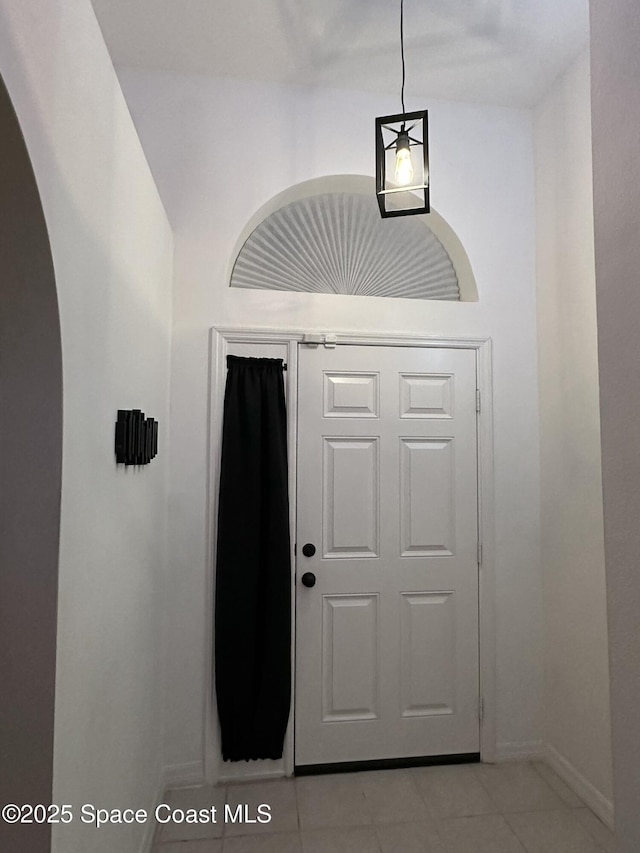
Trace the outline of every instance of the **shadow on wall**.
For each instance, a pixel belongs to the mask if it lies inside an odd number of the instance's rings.
[[[62,372],[60,326],[53,263],[41,201],[25,143],[6,88],[0,78],[0,137],[3,141],[0,162],[0,478],[0,678],[3,700],[0,704],[0,747],[5,771],[0,777],[0,803],[51,803],[52,785],[58,570],[62,444]],[[42,825],[12,825],[0,821],[0,849],[20,853],[45,853],[51,846],[50,826]]]

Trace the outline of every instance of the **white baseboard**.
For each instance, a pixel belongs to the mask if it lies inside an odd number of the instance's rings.
[[[263,780],[282,777],[286,775],[284,759],[278,759],[276,760],[263,760],[247,762],[233,762],[235,763],[223,762],[220,763],[220,776],[219,781],[222,783],[237,783],[249,781]]]
[[[513,761],[536,760],[544,756],[544,744],[540,741],[532,742],[506,742],[498,743],[496,749],[496,763]]]
[[[189,787],[198,786],[204,784],[203,767],[201,760],[178,765],[165,767],[158,781],[154,800],[149,809],[149,814],[152,815],[157,805],[161,804],[165,798],[165,792],[168,788]],[[156,821],[151,817],[146,821],[145,830],[139,849],[139,853],[151,853],[156,829]]]
[[[162,773],[158,781],[155,798],[149,810],[149,817],[145,825],[145,831],[139,849],[140,853],[151,853],[156,829],[156,822],[153,813],[157,804],[161,803],[163,798],[165,787],[164,773]]]
[[[222,775],[219,780],[220,784],[240,784],[248,782],[262,781],[279,778],[284,778],[285,776],[284,770],[279,772],[275,771],[256,772],[236,775]]]
[[[613,831],[614,821],[614,810],[613,803],[608,799],[590,782],[560,753],[552,746],[546,745],[543,754],[543,758],[549,765],[590,809]]]
[[[170,788],[193,787],[205,784],[205,778],[203,762],[199,760],[180,764],[166,766],[164,773],[164,788]]]

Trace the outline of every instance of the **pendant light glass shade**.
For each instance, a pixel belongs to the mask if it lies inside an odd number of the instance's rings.
[[[428,114],[426,110],[376,118],[376,190],[381,216],[386,217],[428,213],[430,209],[429,200]]]

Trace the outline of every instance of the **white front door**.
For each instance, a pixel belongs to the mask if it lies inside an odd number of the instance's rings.
[[[479,752],[479,698],[476,377],[475,351],[450,349],[339,345],[335,348],[300,346],[298,390],[298,457],[295,765],[471,753]],[[313,556],[304,556],[304,545],[315,547]]]

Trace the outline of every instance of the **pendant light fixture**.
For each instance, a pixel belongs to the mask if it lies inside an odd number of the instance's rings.
[[[404,98],[405,76],[404,41],[404,0],[400,0],[400,35],[402,66],[402,82],[401,95],[402,113],[376,118],[376,191],[381,217],[387,217],[429,213],[429,199],[428,126],[428,114],[426,110],[406,113]]]

